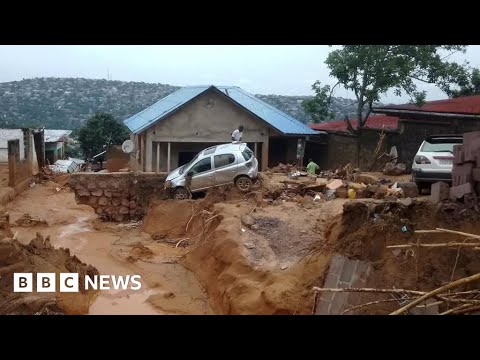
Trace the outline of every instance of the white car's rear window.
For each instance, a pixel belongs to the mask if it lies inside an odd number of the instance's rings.
[[[452,139],[447,141],[437,142],[438,141],[433,142],[425,141],[421,149],[422,152],[452,152],[453,154],[453,146],[458,144],[462,144],[462,139]]]

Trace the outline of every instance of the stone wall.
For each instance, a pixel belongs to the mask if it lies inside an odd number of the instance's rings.
[[[327,163],[327,168],[334,169],[344,166],[350,163],[352,166],[360,168],[363,171],[367,171],[378,143],[381,131],[367,129],[363,129],[360,133],[354,134],[330,133],[328,137],[328,147],[327,156],[328,160],[321,163]],[[398,134],[394,132],[387,132],[384,140],[383,147],[378,154],[377,158],[384,152],[389,153],[391,146],[396,145]],[[372,170],[381,170],[382,161],[378,161]]]
[[[164,189],[164,184],[167,174],[163,173],[135,173],[131,172],[127,173],[123,172],[115,173],[92,173],[75,173],[70,176],[69,185],[75,192],[75,199],[78,204],[85,204],[92,207],[101,219],[109,221],[115,221],[138,220],[143,218],[151,200],[156,199],[163,199],[167,197],[167,193]]]

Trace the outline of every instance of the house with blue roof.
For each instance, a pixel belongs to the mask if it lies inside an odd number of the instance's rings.
[[[230,86],[192,86],[181,88],[140,112],[128,118],[124,122],[131,132],[131,139],[134,143],[136,156],[132,158],[131,169],[149,172],[168,172],[188,162],[200,151],[212,145],[231,142],[231,133],[240,125],[244,125],[243,139],[254,152],[261,165],[262,171],[281,162],[296,162],[297,146],[298,139],[308,140],[319,132],[250,94],[238,87]]]

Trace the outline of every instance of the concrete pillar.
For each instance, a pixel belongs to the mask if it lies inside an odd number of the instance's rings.
[[[16,169],[17,165],[20,160],[20,143],[18,139],[16,140],[8,140],[8,157],[9,173],[9,177],[8,186],[13,187],[15,187],[16,177]]]
[[[262,144],[262,158],[261,171],[266,171],[268,167],[269,149],[269,137],[267,133],[266,139]]]
[[[153,157],[153,150],[152,135],[151,131],[147,131],[146,134],[146,171],[148,172],[152,172],[153,162],[152,155]]]
[[[167,172],[170,173],[170,167],[171,151],[171,144],[172,143],[168,142],[167,153]]]
[[[254,145],[254,154],[257,159],[258,156],[257,149],[258,145],[257,147],[257,142],[255,142]]]
[[[142,150],[141,165],[141,169],[142,171],[146,171],[146,135],[144,134],[141,135],[142,143]]]
[[[157,153],[156,162],[156,172],[160,172],[160,142],[157,142],[157,150],[156,155]]]

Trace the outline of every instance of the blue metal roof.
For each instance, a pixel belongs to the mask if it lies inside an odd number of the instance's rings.
[[[164,98],[137,114],[132,116],[124,121],[125,125],[134,133],[136,134],[141,132],[156,122],[161,120],[180,107],[212,87],[222,92],[234,101],[266,122],[271,126],[286,135],[312,135],[322,133],[311,129],[308,126],[259,99],[238,87],[230,86],[193,86],[191,87],[184,87],[178,90]]]

